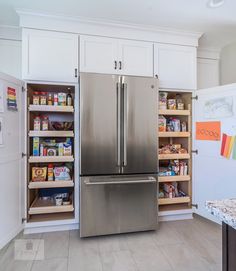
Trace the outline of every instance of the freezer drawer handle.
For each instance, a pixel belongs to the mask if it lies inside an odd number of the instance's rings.
[[[154,178],[147,178],[149,179],[145,179],[133,181],[106,181],[108,182],[104,181],[98,182],[99,181],[95,182],[90,182],[89,180],[85,180],[84,183],[87,185],[111,185],[128,184],[133,184],[150,183],[156,183],[156,179]]]

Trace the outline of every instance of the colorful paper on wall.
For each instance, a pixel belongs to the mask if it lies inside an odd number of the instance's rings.
[[[7,104],[8,110],[12,110],[17,111],[17,105],[16,94],[16,90],[14,88],[8,87],[7,90]]]
[[[236,159],[236,139],[234,142],[233,151],[232,157],[235,161]]]
[[[196,122],[196,140],[203,140],[216,141],[220,141],[221,137],[221,123],[220,121],[216,121],[214,122]]]
[[[221,156],[226,157],[224,158],[230,159],[232,153],[233,151],[233,159],[236,159],[236,137],[234,136],[229,136],[225,134],[223,134],[221,148]]]
[[[232,151],[235,141],[235,136],[231,136],[229,146],[228,154],[227,155],[227,159],[230,159]]]
[[[221,156],[223,156],[226,142],[227,136],[226,134],[223,134],[222,138],[221,151]]]

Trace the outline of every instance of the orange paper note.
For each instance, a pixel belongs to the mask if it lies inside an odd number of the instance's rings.
[[[216,141],[220,141],[221,137],[221,123],[218,121],[214,121],[216,122],[196,122],[196,139],[199,140],[205,140]]]

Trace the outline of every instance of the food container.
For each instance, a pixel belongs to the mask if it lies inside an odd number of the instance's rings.
[[[61,106],[66,106],[66,93],[58,93],[58,105]]]
[[[58,94],[56,92],[54,95],[54,106],[57,106],[58,104]]]
[[[53,147],[51,147],[47,149],[47,156],[57,156],[57,148]]]
[[[159,132],[166,132],[166,118],[165,117],[161,115],[160,117],[159,115],[159,123],[158,121]]]
[[[168,99],[168,109],[171,110],[176,110],[176,100],[174,99]]]
[[[39,116],[35,116],[34,119],[34,131],[40,131],[41,125],[41,120]]]
[[[47,104],[49,105],[53,105],[53,98],[51,93],[49,93],[48,96]]]
[[[40,105],[47,105],[47,93],[45,92],[41,92],[40,95]]]
[[[63,198],[60,196],[56,196],[55,198],[55,202],[56,206],[61,206],[63,202]]]
[[[39,105],[40,99],[39,92],[34,92],[33,95],[33,105]]]
[[[159,109],[162,110],[166,110],[167,108],[167,97],[168,93],[166,92],[160,92],[159,95]]]
[[[49,128],[49,121],[48,116],[43,116],[42,119],[42,129],[43,131],[47,131]]]

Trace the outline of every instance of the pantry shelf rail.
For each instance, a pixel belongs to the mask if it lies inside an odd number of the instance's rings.
[[[51,163],[55,162],[53,163],[60,162],[72,162],[74,161],[74,157],[72,156],[47,156],[43,157],[42,155],[42,157],[38,156],[30,156],[29,159],[29,163]]]
[[[36,131],[32,130],[30,131],[29,132],[29,137],[74,137],[74,132],[72,131]]]
[[[73,113],[74,111],[74,107],[72,106],[63,106],[47,105],[29,105],[29,111],[32,112],[54,112]]]
[[[165,109],[167,110],[161,109],[163,110],[159,110],[159,115],[168,115],[172,116],[170,115],[175,116],[190,116],[191,113],[190,110],[173,110]]]
[[[158,177],[158,181],[159,183],[172,182],[184,182],[189,181],[191,180],[191,176],[189,175],[180,175],[178,176],[160,176]]]
[[[159,132],[159,137],[190,137],[191,135],[191,133],[189,132]]]
[[[159,198],[158,201],[159,205],[175,204],[182,203],[189,203],[190,201],[190,197],[188,196],[184,197],[180,197],[168,198]]]
[[[28,186],[29,189],[33,189],[50,188],[55,188],[70,187],[74,187],[74,183],[72,179],[71,181],[49,181],[37,182],[33,182],[31,181]]]

